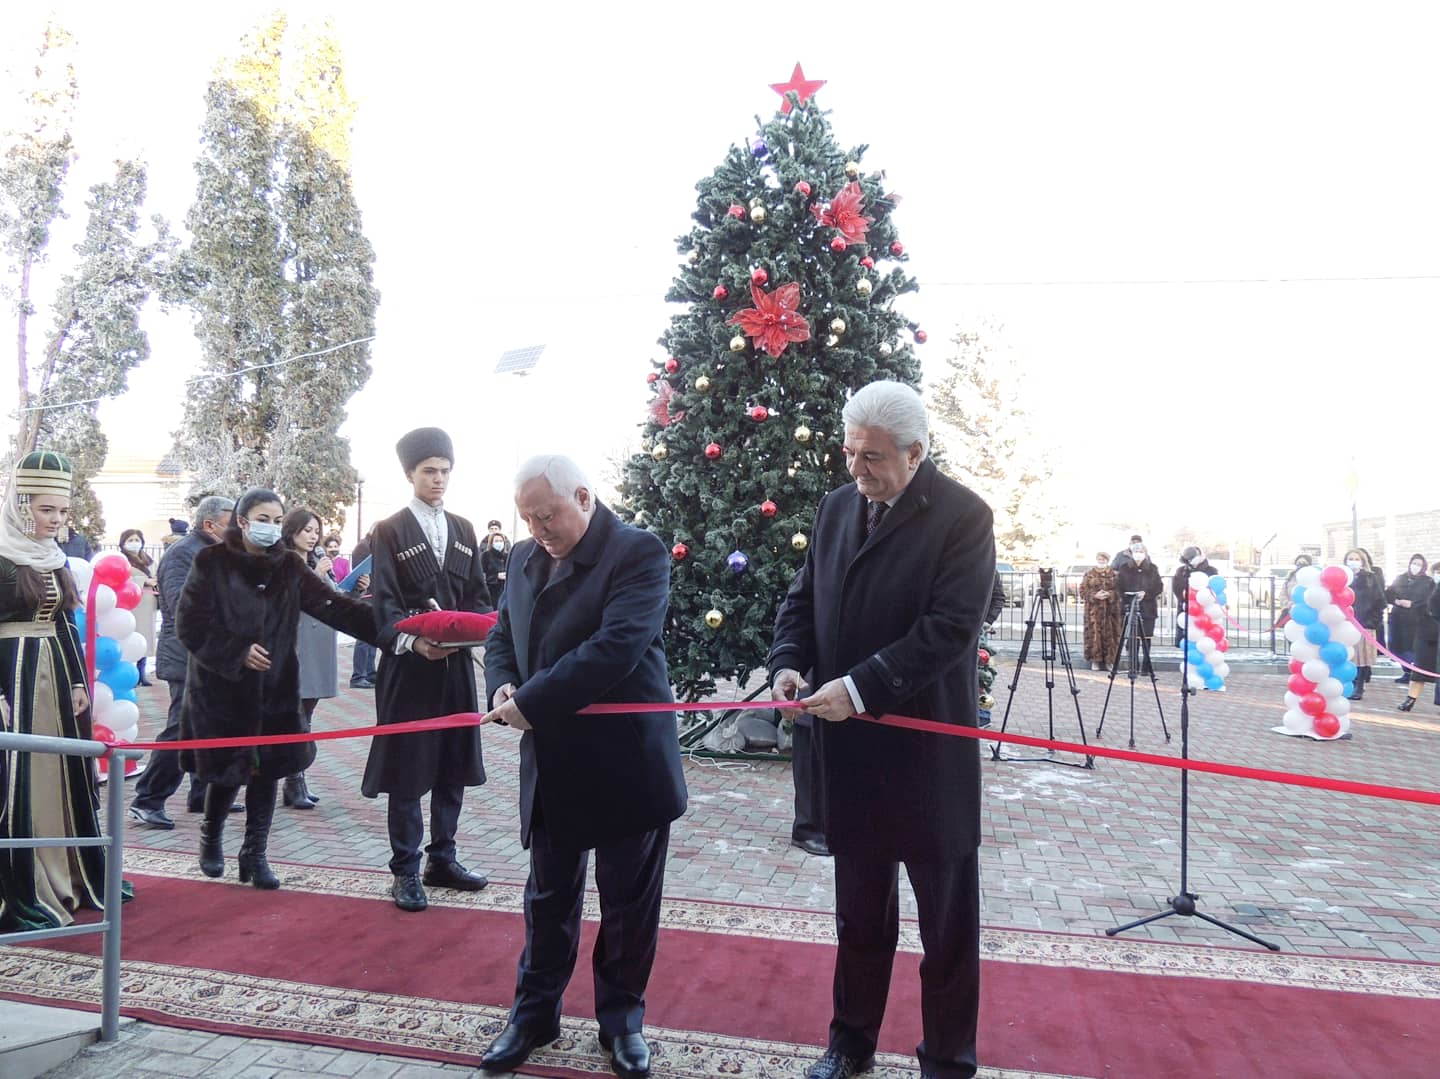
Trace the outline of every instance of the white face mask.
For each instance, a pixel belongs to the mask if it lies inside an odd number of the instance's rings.
[[[1132,556],[1134,561],[1138,564],[1143,563],[1147,555],[1142,551],[1132,551]]]
[[[139,552],[142,548],[142,543],[138,540],[129,540],[124,545],[124,550],[131,552]]]
[[[1362,561],[1358,559],[1346,559],[1346,566],[1353,571],[1358,571],[1362,569],[1363,565]]]
[[[279,541],[281,533],[281,524],[274,522],[250,522],[248,533],[249,541],[261,548],[269,548]]]

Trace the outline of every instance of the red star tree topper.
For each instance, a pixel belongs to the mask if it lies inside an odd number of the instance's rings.
[[[758,348],[778,359],[790,342],[804,342],[811,337],[810,327],[806,319],[797,312],[800,299],[800,286],[792,282],[779,287],[772,293],[768,293],[757,285],[752,285],[753,308],[738,311],[727,320],[728,325],[738,324]]]
[[[865,243],[867,229],[874,219],[862,215],[860,211],[863,200],[863,192],[859,183],[853,182],[846,185],[831,201],[828,206],[812,205],[811,210],[822,225],[836,228],[848,243]]]
[[[801,64],[797,61],[789,82],[780,84],[771,84],[771,88],[781,95],[783,102],[781,108],[782,114],[788,115],[792,107],[791,102],[784,96],[791,91],[797,92],[799,104],[803,105],[825,84],[826,80],[807,80],[804,75]]]

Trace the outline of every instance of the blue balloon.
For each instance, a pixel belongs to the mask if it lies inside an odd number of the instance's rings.
[[[1201,662],[1195,665],[1195,673],[1201,681],[1207,680],[1214,675],[1214,668],[1206,661],[1202,660]]]
[[[1220,576],[1211,576],[1208,583],[1211,589],[1218,597],[1225,591],[1227,584],[1224,578]]]
[[[75,623],[82,645],[84,641],[86,632],[86,618],[84,609],[74,611],[74,617]]]
[[[1348,653],[1346,646],[1337,641],[1332,641],[1320,648],[1320,658],[1333,669],[1347,661]]]
[[[1205,687],[1210,690],[1220,690],[1224,685],[1224,680],[1217,675],[1212,675],[1205,679]]]
[[[100,637],[96,639],[95,650],[95,662],[96,670],[103,673],[115,668],[121,661],[121,651],[119,643],[111,637]]]
[[[1322,646],[1330,641],[1331,633],[1329,626],[1320,622],[1316,622],[1306,627],[1305,636],[1309,642]]]
[[[134,663],[117,663],[100,674],[98,680],[110,687],[112,691],[119,692],[133,690],[139,682],[139,673]],[[110,643],[115,646],[118,655],[118,645],[112,639]]]
[[[1354,695],[1355,689],[1355,685],[1353,681],[1347,681],[1342,684],[1342,692],[1344,696],[1348,698]]]
[[[1330,674],[1342,683],[1352,683],[1358,674],[1358,667],[1352,662],[1346,661],[1332,667]]]
[[[1306,587],[1297,586],[1292,590],[1291,597],[1292,603],[1299,604],[1305,602]]]
[[[1302,625],[1308,626],[1317,622],[1319,616],[1317,610],[1301,600],[1293,605],[1290,614],[1292,620]]]
[[[138,703],[136,692],[132,689],[117,692],[113,692],[114,699]]]

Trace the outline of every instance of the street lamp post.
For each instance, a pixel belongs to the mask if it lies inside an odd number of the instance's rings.
[[[356,486],[356,545],[360,543],[363,538],[363,491],[364,481],[363,476],[357,473]]]

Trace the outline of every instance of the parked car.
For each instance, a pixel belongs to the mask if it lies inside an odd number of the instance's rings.
[[[1064,571],[1061,581],[1057,582],[1057,595],[1076,603],[1080,602],[1080,589],[1084,576],[1093,567],[1093,563],[1072,565]]]
[[[1289,598],[1285,592],[1285,582],[1294,568],[1290,566],[1275,566],[1257,570],[1254,575],[1242,577],[1236,582],[1237,598],[1242,602],[1246,602],[1251,606],[1269,608],[1273,602],[1277,611],[1287,603]]]
[[[1025,577],[1012,563],[996,561],[996,571],[1000,578],[1006,594],[1006,602],[1008,606],[1023,607],[1025,596]]]

